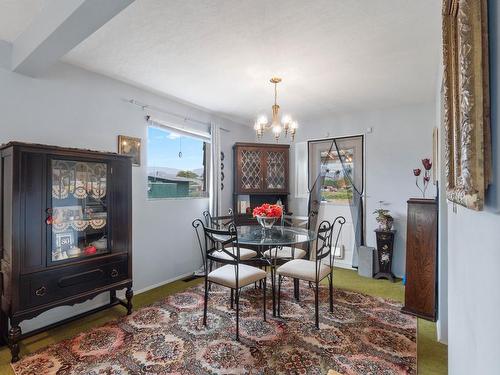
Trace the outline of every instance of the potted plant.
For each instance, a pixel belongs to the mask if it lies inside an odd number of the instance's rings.
[[[379,225],[379,230],[389,231],[391,230],[394,222],[394,219],[390,213],[390,211],[386,209],[378,208],[380,209],[376,209],[373,213],[377,215],[376,220]]]

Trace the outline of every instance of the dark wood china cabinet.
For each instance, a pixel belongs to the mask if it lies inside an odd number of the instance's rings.
[[[129,314],[132,308],[131,169],[131,158],[117,154],[33,144],[12,142],[0,147],[1,162],[0,166],[1,198],[0,202],[1,326],[2,340],[9,344],[13,363],[19,359],[19,340],[48,327],[23,335],[19,326],[22,321],[33,318],[46,311],[58,306],[80,303],[108,291],[110,299],[107,305],[55,324],[60,324],[89,313],[119,304],[125,305]],[[126,289],[126,301],[119,300],[116,295],[118,289]]]
[[[233,146],[234,156],[234,191],[233,208],[236,215],[237,224],[245,224],[254,223],[251,217],[251,210],[255,207],[263,203],[275,203],[281,200],[286,212],[288,207],[289,181],[289,145],[249,143],[237,143]]]

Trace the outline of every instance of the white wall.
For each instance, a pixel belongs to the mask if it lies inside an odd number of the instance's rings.
[[[393,271],[396,276],[403,277],[405,270],[406,227],[406,201],[411,197],[419,197],[420,193],[416,187],[412,169],[421,166],[421,158],[432,156],[432,132],[435,122],[435,102],[430,102],[416,105],[374,111],[360,112],[353,114],[336,115],[313,122],[302,123],[297,133],[297,142],[319,138],[363,134],[369,126],[374,132],[365,136],[366,203],[366,237],[368,245],[375,246],[375,235],[373,231],[378,226],[372,213],[379,206],[379,201],[384,201],[387,208],[391,210],[395,217],[395,227],[397,231],[393,264]],[[307,199],[295,198],[295,185],[292,174],[291,188],[292,192],[291,210],[304,215],[307,211]],[[435,193],[434,186],[430,186],[426,197],[433,197]],[[291,160],[291,170],[294,171],[294,159],[292,155]]]
[[[222,148],[226,154],[226,187],[223,193],[225,210],[231,198],[232,180],[232,162],[231,147],[235,140],[247,141],[253,139],[253,133],[251,129],[217,117],[198,109],[159,96],[109,78],[62,63],[52,67],[48,73],[37,79],[26,77],[0,68],[0,143],[15,140],[116,152],[118,133],[147,139],[147,127],[142,110],[125,102],[131,98],[163,108],[170,111],[205,121],[216,121],[231,132],[222,132]],[[202,264],[198,246],[195,242],[191,221],[208,208],[208,199],[169,200],[149,201],[147,197],[146,142],[142,142],[142,167],[133,167],[133,273],[135,290],[140,290],[190,273]],[[104,300],[100,297],[82,306],[59,308],[23,325],[23,329],[30,329],[67,316]]]
[[[450,204],[448,210],[448,237],[449,249],[448,253],[449,323],[448,351],[449,355],[449,373],[454,375],[479,374],[500,374],[499,346],[500,330],[499,318],[500,304],[500,188],[499,158],[498,148],[500,144],[500,129],[499,64],[500,59],[499,38],[500,7],[497,1],[489,1],[490,19],[490,59],[491,119],[493,154],[494,184],[490,187],[487,197],[487,205],[484,212],[476,212],[458,207],[455,214]]]

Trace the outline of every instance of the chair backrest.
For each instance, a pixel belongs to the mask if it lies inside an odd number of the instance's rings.
[[[208,269],[208,261],[211,260],[220,263],[237,265],[240,261],[240,251],[237,234],[236,226],[232,223],[229,224],[227,229],[220,229],[210,228],[206,226],[200,218],[193,221],[192,225],[195,229],[206,273]],[[216,252],[224,252],[228,257],[222,258],[216,256]]]
[[[204,211],[203,214],[205,221],[205,227],[217,229],[226,229],[228,228],[230,224],[234,224],[235,223],[233,211],[234,210],[230,209],[228,211],[228,215],[218,216],[212,216],[209,211]]]
[[[343,227],[346,222],[345,218],[342,216],[338,216],[331,223],[325,220],[321,222],[318,228],[317,234],[316,247],[316,268],[318,272],[323,259],[328,258],[330,267],[333,267],[334,259],[334,254],[332,254],[332,246],[334,250],[337,248],[341,232]]]
[[[303,216],[287,215],[283,214],[281,220],[281,226],[291,226],[298,227],[306,229],[309,229],[309,216]]]

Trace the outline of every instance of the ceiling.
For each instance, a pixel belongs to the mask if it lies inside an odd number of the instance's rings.
[[[27,28],[36,15],[49,0],[0,0],[0,40],[11,42],[13,42],[19,34]]]
[[[269,116],[274,93],[268,78],[275,75],[284,78],[278,89],[278,101],[284,113],[290,113],[300,121],[308,121],[334,113],[367,110],[431,101],[434,97],[440,54],[440,0],[241,0],[137,0],[63,58],[66,62],[125,81],[150,90],[178,98],[232,118],[239,119],[251,125],[257,114],[265,113]],[[27,26],[43,2],[37,1],[0,1],[0,39],[11,41]]]

